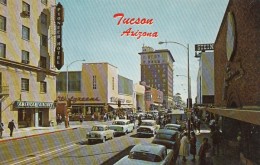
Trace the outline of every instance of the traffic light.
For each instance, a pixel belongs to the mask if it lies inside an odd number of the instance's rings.
[[[68,99],[67,102],[67,107],[71,107],[71,99]]]

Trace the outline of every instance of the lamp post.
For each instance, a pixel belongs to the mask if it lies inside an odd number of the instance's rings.
[[[68,92],[69,84],[68,86],[69,81],[68,70],[69,66],[76,62],[82,61],[82,62],[86,60],[84,59],[82,60],[77,60],[73,61],[66,66],[66,101],[67,99],[66,106],[67,104],[66,108],[67,106],[66,113],[65,126],[67,129],[68,125],[68,107],[71,107],[67,105],[71,104],[70,103],[70,101],[68,96]]]
[[[166,41],[164,42],[160,42],[157,44],[165,44],[170,43],[177,44],[185,48],[186,48],[187,52],[187,76],[183,75],[177,75],[179,76],[183,76],[187,77],[188,85],[188,95],[187,104],[188,112],[190,112],[190,105],[191,95],[190,82],[190,78],[189,63],[189,45],[188,43],[186,47],[185,45],[178,42],[172,41]],[[188,135],[190,135],[190,118],[188,115]]]

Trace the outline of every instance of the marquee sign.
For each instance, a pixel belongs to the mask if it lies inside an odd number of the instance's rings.
[[[210,44],[196,44],[195,47],[195,51],[203,51],[210,50],[214,50],[214,44],[212,43]]]
[[[64,11],[63,6],[59,3],[58,3],[55,10],[55,15],[56,31],[56,40],[55,57],[55,67],[59,70],[61,69],[64,64],[64,55],[62,45],[62,27],[64,20]]]

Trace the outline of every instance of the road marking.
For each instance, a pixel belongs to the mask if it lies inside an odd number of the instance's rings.
[[[36,159],[37,157],[41,157],[52,154],[53,153],[63,150],[70,148],[74,146],[76,146],[76,144],[73,144],[59,149],[56,149],[52,151],[45,153],[40,154],[35,156],[35,157],[25,159],[21,161],[13,163],[14,164],[9,164],[12,165],[16,165],[24,162],[29,161],[33,159]]]

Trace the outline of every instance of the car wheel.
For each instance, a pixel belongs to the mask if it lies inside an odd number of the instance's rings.
[[[92,144],[92,140],[90,139],[88,139],[88,143],[91,144]]]
[[[106,139],[106,137],[103,137],[102,142],[105,143]]]
[[[128,130],[126,130],[125,135],[129,134],[128,133]]]

